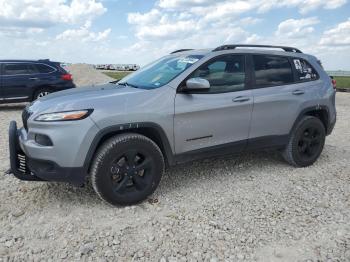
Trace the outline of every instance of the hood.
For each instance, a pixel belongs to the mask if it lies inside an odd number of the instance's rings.
[[[40,114],[45,113],[64,111],[75,110],[87,109],[94,108],[100,103],[106,104],[107,103],[123,103],[123,97],[135,93],[146,92],[147,90],[140,89],[113,84],[112,83],[96,86],[90,86],[70,89],[58,92],[53,93],[37,100],[30,106],[30,110],[35,114],[39,112]]]

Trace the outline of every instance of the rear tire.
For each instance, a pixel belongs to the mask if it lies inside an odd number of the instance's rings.
[[[164,172],[164,159],[161,150],[153,141],[146,137],[138,134],[131,133],[127,133],[112,137],[105,142],[98,150],[94,158],[91,170],[91,179],[93,188],[100,198],[113,205],[130,205],[135,204],[145,199],[154,192],[158,185]]]
[[[305,116],[296,126],[292,132],[287,146],[282,154],[285,160],[290,164],[297,167],[304,167],[312,165],[316,161],[320,155],[322,151],[324,146],[326,133],[325,132],[325,128],[322,122],[318,118],[311,116]]]
[[[33,101],[45,96],[51,93],[52,93],[52,91],[46,88],[42,89],[41,89],[35,92],[33,99]]]

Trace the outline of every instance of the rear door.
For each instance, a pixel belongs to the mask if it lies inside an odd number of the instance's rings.
[[[53,67],[46,64],[40,63],[34,63],[33,65],[35,68],[37,73],[34,75],[36,84],[38,86],[46,86],[44,87],[56,86],[62,82],[62,81],[59,74],[57,74],[53,73],[57,71],[57,69]]]
[[[225,147],[229,146],[232,151],[240,151],[245,147],[247,142],[252,110],[252,97],[251,90],[247,89],[247,83],[245,59],[245,55],[223,55],[213,59],[196,69],[188,78],[197,77],[207,79],[211,85],[210,90],[202,92],[182,93],[177,94],[175,100],[174,134],[175,138],[175,149],[177,154],[192,153],[198,153],[216,148],[222,150],[221,147]]]
[[[3,66],[2,87],[3,95],[5,100],[27,100],[31,98],[33,88],[37,79],[34,75],[36,73],[34,68],[28,63],[4,63]]]
[[[295,78],[291,59],[286,56],[281,56],[260,54],[251,56],[253,65],[254,77],[253,91],[254,105],[251,128],[249,136],[249,145],[273,146],[277,146],[280,144],[284,144],[292,127],[300,109],[305,101],[305,87],[301,84],[295,84]]]

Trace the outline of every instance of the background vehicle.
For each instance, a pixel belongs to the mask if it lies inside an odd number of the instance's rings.
[[[125,66],[125,70],[132,71],[136,71],[141,67],[136,64],[129,64]]]
[[[94,67],[99,70],[109,70],[126,71],[135,71],[139,69],[140,67],[139,65],[135,64],[112,64],[110,65],[95,65]]]
[[[281,151],[287,162],[296,167],[305,167],[313,164],[322,152],[326,135],[331,133],[336,122],[335,91],[328,75],[322,68],[315,57],[303,53],[296,48],[276,46],[234,45],[224,45],[211,50],[178,50],[125,77],[116,84],[67,91],[53,94],[34,103],[23,111],[23,128],[17,130],[16,122],[11,121],[9,133],[11,170],[16,177],[25,180],[67,181],[81,186],[89,174],[96,193],[103,199],[112,204],[132,204],[143,200],[155,190],[167,165],[173,165],[195,159],[230,153],[240,153],[245,150],[277,149]],[[271,49],[282,48],[282,52]]]
[[[54,92],[76,87],[75,86],[72,80],[72,76],[64,69],[60,65],[60,63],[47,60],[0,60],[0,103],[21,102],[33,101],[38,98]]]

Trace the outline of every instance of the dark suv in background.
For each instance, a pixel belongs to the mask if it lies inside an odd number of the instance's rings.
[[[47,60],[0,60],[0,103],[24,102],[33,101],[50,93],[75,87],[70,74],[60,66],[60,63]]]

